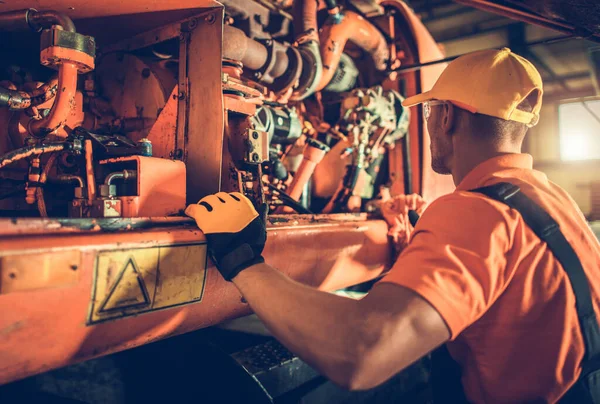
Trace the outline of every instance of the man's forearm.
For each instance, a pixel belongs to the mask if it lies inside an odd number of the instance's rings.
[[[354,362],[367,341],[363,332],[364,313],[360,313],[359,301],[319,291],[296,282],[266,264],[259,264],[241,272],[233,281],[258,316],[275,337],[304,360],[334,381],[340,384],[347,384],[355,367]]]

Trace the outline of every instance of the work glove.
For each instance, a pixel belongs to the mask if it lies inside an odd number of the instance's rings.
[[[264,203],[257,211],[250,200],[240,193],[236,192],[230,193],[220,192],[205,197],[196,204],[190,205],[185,209],[185,214],[195,219],[198,226],[206,236],[208,244],[208,253],[225,280],[230,281],[243,270],[255,264],[264,262],[262,254],[266,241],[266,218],[268,207]]]

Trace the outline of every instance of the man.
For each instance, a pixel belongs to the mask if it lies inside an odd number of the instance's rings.
[[[432,163],[435,172],[453,175],[456,191],[433,202],[420,218],[409,243],[388,275],[375,285],[366,297],[358,301],[325,293],[297,283],[268,265],[260,256],[267,235],[260,217],[248,200],[238,193],[210,195],[187,210],[207,236],[210,252],[224,278],[233,282],[261,320],[278,340],[337,384],[354,390],[374,387],[444,343],[461,369],[464,394],[469,402],[556,402],[574,385],[581,372],[581,363],[586,351],[575,306],[575,297],[568,275],[546,243],[541,241],[515,209],[471,190],[500,182],[512,183],[553,217],[578,257],[587,276],[596,314],[600,289],[600,246],[573,200],[543,174],[532,169],[532,157],[520,152],[526,130],[537,122],[541,106],[542,80],[531,63],[507,49],[478,51],[451,62],[431,91],[406,99],[406,107],[422,103],[431,139]]]

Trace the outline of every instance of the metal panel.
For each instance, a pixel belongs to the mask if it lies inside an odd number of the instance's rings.
[[[186,97],[188,102],[186,122],[184,157],[187,167],[187,203],[195,203],[204,196],[220,191],[224,132],[224,107],[222,91],[221,67],[222,61],[222,26],[224,10],[220,8],[211,10],[202,18],[198,18],[195,26],[189,24],[190,33],[186,51],[187,93],[180,92],[180,99]]]
[[[76,269],[76,279],[59,285],[50,276],[47,282],[35,279],[35,290],[22,290],[0,295],[0,384],[76,362],[145,344],[163,338],[216,324],[230,318],[248,314],[250,309],[234,285],[223,280],[210,261],[208,265],[202,301],[165,309],[90,325],[86,324],[93,306],[94,270],[99,254],[108,251],[146,248],[151,250],[201,243],[205,240],[203,234],[194,226],[184,224],[177,227],[114,232],[110,233],[71,227],[61,229],[58,221],[31,220],[21,224],[33,229],[33,234],[25,235],[18,228],[7,224],[11,219],[0,219],[0,228],[13,230],[0,237],[0,257],[34,256],[76,251],[82,255]],[[264,254],[267,262],[298,281],[325,290],[333,290],[375,278],[390,266],[391,259],[385,222],[369,220],[363,215],[302,216],[288,215],[270,218],[268,241]],[[178,259],[170,265],[195,265],[194,259]],[[44,227],[57,230],[35,235],[36,229]],[[191,273],[179,268],[170,279],[177,283],[177,273]],[[122,305],[112,300],[106,304],[109,309]],[[37,271],[36,266],[22,266],[23,271]],[[141,303],[146,303],[143,296],[131,295]],[[176,290],[173,284],[165,285],[165,289]],[[32,279],[30,274],[22,273],[24,279]],[[189,287],[182,278],[181,288]],[[124,268],[116,264],[116,272]],[[160,262],[161,270],[168,263]],[[149,302],[150,287],[146,284]]]

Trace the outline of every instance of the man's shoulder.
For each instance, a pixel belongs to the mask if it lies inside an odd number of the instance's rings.
[[[496,228],[504,227],[515,220],[515,215],[507,205],[492,199],[480,193],[469,191],[456,191],[438,198],[431,203],[424,212],[420,221],[420,227],[435,228],[441,229],[451,227],[457,230],[478,228],[484,231]]]

